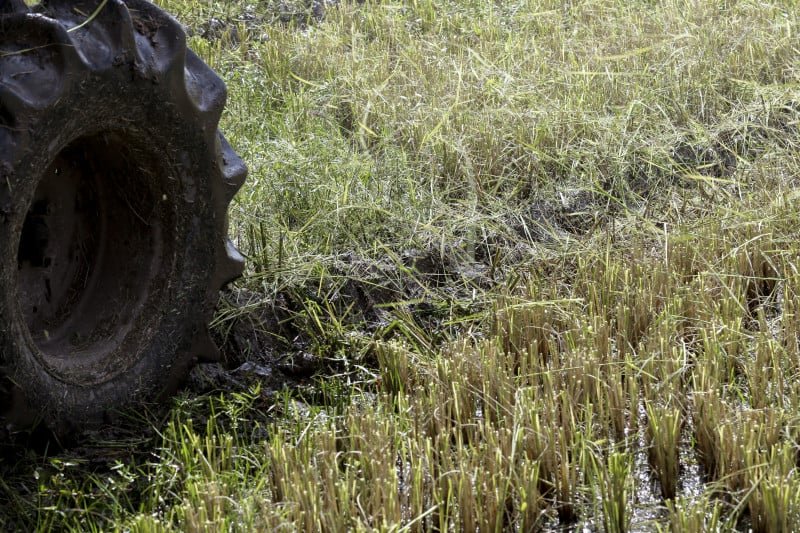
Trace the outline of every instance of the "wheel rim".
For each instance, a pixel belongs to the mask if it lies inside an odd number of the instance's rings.
[[[39,180],[20,234],[17,258],[17,298],[33,353],[57,376],[67,381],[84,384],[98,383],[109,379],[135,362],[136,354],[127,352],[125,345],[142,346],[148,328],[140,327],[146,308],[152,309],[163,290],[164,271],[167,267],[165,242],[169,242],[171,223],[163,185],[158,184],[166,174],[157,155],[138,148],[135,138],[122,132],[106,132],[76,139],[58,153]],[[138,339],[128,339],[132,331]]]

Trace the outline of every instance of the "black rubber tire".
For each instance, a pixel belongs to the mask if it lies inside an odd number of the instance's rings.
[[[217,350],[207,331],[222,286],[242,273],[243,261],[227,236],[227,206],[246,178],[246,167],[216,128],[227,96],[223,82],[187,47],[184,30],[175,20],[146,0],[47,0],[29,9],[22,0],[1,0],[0,5],[0,353],[6,377],[21,394],[6,394],[4,409],[8,421],[27,404],[59,433],[98,424],[114,412],[159,399],[175,390],[196,360],[215,359]]]

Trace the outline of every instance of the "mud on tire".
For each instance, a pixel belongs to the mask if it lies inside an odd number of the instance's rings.
[[[8,421],[26,403],[59,433],[100,422],[109,413],[158,398],[174,390],[196,359],[214,358],[216,350],[207,330],[222,285],[241,274],[243,261],[227,237],[227,206],[245,179],[246,167],[216,128],[227,96],[224,84],[187,46],[184,31],[175,20],[145,0],[47,0],[30,9],[22,0],[3,0],[0,6],[0,354],[5,375],[15,393],[5,392],[3,410]]]

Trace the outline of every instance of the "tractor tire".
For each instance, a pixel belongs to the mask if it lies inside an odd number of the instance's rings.
[[[112,413],[164,399],[175,390],[197,360],[215,360],[218,352],[208,332],[221,287],[242,273],[243,259],[228,238],[227,207],[245,179],[247,169],[217,128],[226,97],[225,84],[186,45],[185,31],[173,18],[146,0],[45,0],[30,8],[21,0],[1,0],[0,5],[0,359],[6,382],[2,410],[7,424],[30,410],[60,435],[108,421]]]

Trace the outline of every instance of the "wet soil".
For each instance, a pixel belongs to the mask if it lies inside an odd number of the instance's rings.
[[[395,261],[374,261],[346,253],[332,259],[323,278],[311,279],[300,285],[283,289],[276,294],[267,296],[242,288],[233,289],[223,296],[223,306],[228,310],[216,331],[225,361],[215,366],[201,365],[196,373],[219,375],[220,371],[274,378],[279,386],[288,378],[304,378],[359,353],[364,357],[369,358],[368,344],[375,340],[386,340],[402,334],[394,325],[411,317],[421,329],[427,332],[432,343],[443,340],[436,335],[451,335],[457,332],[442,325],[481,311],[481,303],[468,304],[478,289],[482,291],[494,285],[485,264],[457,264],[454,258],[435,251],[407,250]],[[195,385],[204,379],[193,375]]]

